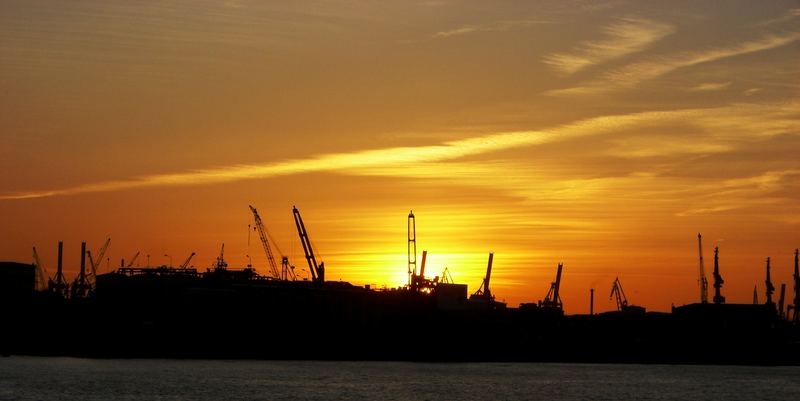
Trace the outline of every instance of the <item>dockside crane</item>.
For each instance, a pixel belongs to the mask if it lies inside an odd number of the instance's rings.
[[[489,253],[489,257],[487,267],[486,275],[482,282],[482,283],[478,290],[470,296],[470,299],[478,298],[479,299],[484,299],[490,302],[494,298],[492,294],[489,286],[491,275],[493,259],[493,253]]]
[[[614,280],[609,298],[610,299],[615,299],[617,308],[618,311],[622,311],[628,307],[628,302],[618,277]]]
[[[44,266],[41,262],[37,251],[35,246],[32,248],[34,267],[35,265],[35,286],[37,291],[47,290],[47,284],[46,279],[48,275]]]
[[[59,240],[58,244],[57,265],[57,270],[54,278],[48,280],[48,290],[65,298],[69,295],[69,285],[63,273],[62,265],[63,259],[63,242]]]
[[[412,209],[408,216],[408,224],[407,228],[408,236],[408,245],[407,249],[408,257],[408,267],[409,285],[412,291],[416,291],[416,242],[415,221],[415,217]]]
[[[86,246],[86,242],[82,242],[81,247],[80,269],[78,275],[75,279],[70,287],[70,294],[72,298],[80,297],[78,298],[87,297],[91,289],[87,278],[86,269],[86,259],[87,253]]]
[[[794,281],[794,296],[791,316],[790,320],[796,324],[800,323],[800,302],[800,271],[799,256],[800,250],[796,248],[794,255],[794,271],[793,275]]]
[[[774,307],[774,302],[772,298],[775,288],[771,280],[771,274],[770,257],[766,257],[766,276],[765,283],[766,305],[773,305]]]
[[[715,247],[714,252],[714,266],[713,277],[714,281],[713,285],[715,292],[713,299],[713,304],[725,304],[725,297],[721,295],[721,288],[724,282],[723,278],[719,272],[718,247]]]
[[[228,265],[226,261],[224,259],[224,243],[222,243],[221,246],[220,254],[219,255],[216,259],[214,266],[213,266],[215,270],[224,270],[226,269]]]
[[[556,280],[552,282],[549,291],[544,300],[540,301],[539,304],[540,307],[549,308],[559,309],[559,310],[563,308],[563,304],[559,294],[563,264],[559,262],[557,270]]]
[[[312,281],[320,285],[324,284],[325,273],[324,262],[317,263],[309,237],[301,216],[299,210],[293,206],[293,213],[296,226],[303,248],[304,252],[312,277]]]
[[[197,254],[194,252],[192,252],[187,258],[179,267],[181,269],[187,269],[191,260]]]
[[[281,268],[279,271],[270,243],[270,237],[256,208],[249,206],[250,209],[254,217],[255,225],[255,229],[259,234],[260,239],[268,261],[270,271],[275,278],[283,280],[290,280],[294,281],[296,278],[294,271],[294,267],[289,264],[288,257],[282,253],[273,239],[272,241],[281,256]]]
[[[96,277],[98,268],[104,257],[110,244],[111,238],[109,237],[99,251],[97,260],[94,260],[90,251],[87,250],[87,255],[89,259],[90,265],[91,270],[89,276],[87,277],[87,281],[92,289],[93,289],[96,281]]]
[[[700,233],[698,233],[699,262],[699,276],[698,281],[700,289],[700,302],[706,305],[707,301],[708,284],[707,279],[705,274],[703,257],[702,246],[702,237]]]

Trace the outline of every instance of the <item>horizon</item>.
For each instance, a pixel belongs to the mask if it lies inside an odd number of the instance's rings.
[[[0,215],[4,223],[0,259],[29,263],[35,246],[48,273],[55,273],[57,241],[64,240],[64,270],[70,280],[78,271],[80,241],[93,251],[112,238],[101,272],[111,271],[140,251],[139,265],[178,265],[195,251],[192,266],[211,267],[223,242],[230,268],[252,267],[267,275],[267,262],[247,206],[256,206],[268,230],[299,271],[305,264],[290,210],[294,204],[300,209],[316,253],[325,261],[327,280],[395,287],[407,284],[406,220],[409,209],[416,215],[417,255],[428,252],[426,275],[440,275],[444,267],[472,293],[481,285],[490,251],[494,253],[491,292],[511,305],[543,299],[560,263],[564,263],[562,296],[567,314],[588,313],[590,288],[595,288],[595,311],[613,310],[614,302],[606,297],[618,276],[630,303],[658,311],[699,301],[697,233],[702,233],[706,277],[711,288],[714,246],[719,246],[723,293],[729,303],[752,303],[753,285],[764,300],[765,258],[771,257],[772,283],[792,288],[794,252],[800,245],[800,62],[800,7],[796,1],[714,3],[710,2],[560,1],[491,3],[466,1],[392,1],[373,4],[317,0],[280,4],[246,1],[145,1],[137,3],[39,0],[0,4],[0,83]]]

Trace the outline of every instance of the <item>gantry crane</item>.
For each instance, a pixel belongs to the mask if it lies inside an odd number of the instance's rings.
[[[48,280],[48,290],[59,295],[64,298],[68,297],[69,291],[69,285],[63,273],[62,267],[63,257],[63,242],[59,240],[58,244],[57,265],[57,270],[54,278]]]
[[[484,299],[490,302],[494,298],[492,294],[489,286],[491,275],[493,259],[493,253],[489,253],[489,257],[487,267],[486,275],[482,282],[482,283],[478,290],[470,296],[470,299]]]
[[[539,304],[540,307],[549,308],[559,309],[559,310],[563,308],[563,304],[559,294],[562,271],[563,267],[563,263],[559,263],[557,270],[556,280],[552,282],[549,290],[544,300],[540,301]]]
[[[700,302],[704,304],[707,303],[708,282],[705,274],[704,267],[702,247],[702,237],[700,233],[698,233],[699,262],[699,276],[698,281],[700,289]]]
[[[317,263],[309,237],[301,216],[299,210],[293,206],[293,213],[295,222],[309,268],[314,283],[320,284],[324,284],[325,271],[324,262]]]
[[[281,256],[281,269],[279,270],[272,251],[270,243],[271,237],[266,229],[260,216],[257,211],[253,206],[249,206],[254,217],[255,223],[255,229],[259,234],[260,239],[267,258],[270,270],[273,276],[278,279],[285,280],[296,280],[296,276],[294,272],[294,266],[290,266],[288,257],[281,252],[273,238],[272,243]]]

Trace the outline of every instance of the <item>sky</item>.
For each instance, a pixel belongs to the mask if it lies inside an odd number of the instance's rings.
[[[140,251],[137,265],[178,265],[195,251],[191,266],[209,268],[225,243],[225,258],[231,267],[253,266],[264,275],[269,272],[248,205],[256,206],[270,234],[303,277],[308,274],[290,210],[297,205],[329,280],[394,287],[407,283],[407,215],[415,213],[418,254],[428,250],[426,274],[439,276],[446,267],[455,281],[478,290],[490,252],[494,252],[492,293],[512,305],[543,299],[563,261],[562,297],[567,314],[588,312],[590,287],[596,289],[596,311],[615,307],[607,295],[618,276],[631,303],[657,310],[699,301],[697,233],[702,233],[706,275],[711,283],[714,246],[718,246],[727,302],[751,303],[755,285],[763,302],[765,259],[771,256],[773,282],[790,290],[794,249],[800,244],[800,1],[380,1],[105,1],[5,0],[0,9],[0,260],[30,262],[34,245],[47,271],[55,272],[57,241],[65,243],[65,272],[70,280],[78,271],[81,240],[96,254],[107,237],[113,238],[100,272],[111,271]]]

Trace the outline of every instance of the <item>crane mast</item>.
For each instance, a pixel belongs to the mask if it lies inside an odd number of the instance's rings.
[[[298,232],[303,248],[304,252],[312,277],[312,282],[320,284],[324,284],[324,275],[325,273],[324,262],[317,263],[310,240],[299,211],[296,207],[293,206],[293,214]]]
[[[69,285],[63,273],[62,267],[63,255],[63,241],[58,242],[57,270],[54,278],[48,281],[48,289],[62,297],[66,298],[69,292]]]
[[[274,277],[280,279],[281,276],[278,270],[277,264],[270,246],[263,222],[257,211],[253,206],[249,206],[254,216],[256,230],[258,231],[261,242],[269,263],[269,268],[271,272]]]
[[[794,291],[793,308],[793,312],[791,317],[791,321],[795,323],[800,323],[800,311],[797,310],[800,308],[800,273],[799,256],[800,250],[796,249],[794,256],[794,271],[793,275],[794,281]]]
[[[725,304],[725,297],[721,295],[721,288],[724,281],[719,271],[718,251],[718,247],[715,247],[714,252],[714,267],[713,276],[714,282],[713,286],[715,290],[713,301],[716,304]]]
[[[766,305],[774,305],[774,300],[773,302],[772,296],[775,290],[775,288],[771,280],[771,276],[770,271],[771,270],[770,263],[770,259],[771,258],[767,257],[766,262],[766,277],[765,281]]]
[[[704,269],[703,255],[702,248],[702,237],[700,233],[698,233],[699,262],[699,275],[700,297],[700,301],[704,304],[708,302],[708,284]]]
[[[408,245],[407,249],[408,257],[408,267],[409,285],[412,290],[415,290],[416,282],[416,244],[415,221],[415,217],[412,209],[408,216],[408,225],[407,229],[408,235]]]

